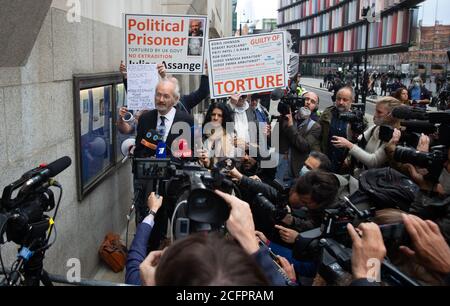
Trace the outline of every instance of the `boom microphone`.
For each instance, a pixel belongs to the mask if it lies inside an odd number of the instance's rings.
[[[56,176],[71,165],[71,160],[69,156],[64,156],[47,165],[42,165],[38,168],[36,173],[29,179],[24,184],[20,191],[21,193],[25,193],[37,186],[42,184],[47,181],[51,178]]]

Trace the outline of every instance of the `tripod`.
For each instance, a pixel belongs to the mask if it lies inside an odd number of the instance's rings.
[[[43,261],[45,254],[45,248],[43,243],[46,240],[42,238],[35,240],[30,244],[30,248],[23,246],[19,249],[18,259],[8,277],[5,278],[6,282],[5,286],[15,286],[20,284],[26,286],[39,286],[41,281],[44,286],[53,286],[53,285],[48,274],[43,267]],[[36,251],[31,251],[33,249]]]

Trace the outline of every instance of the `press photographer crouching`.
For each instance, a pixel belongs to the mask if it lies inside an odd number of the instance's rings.
[[[237,198],[216,190],[215,194],[227,207],[227,214],[223,220],[229,233],[237,242],[225,238],[217,233],[209,234],[204,232],[192,235],[179,240],[165,250],[151,252],[147,257],[146,242],[152,230],[154,220],[152,211],[160,209],[163,199],[151,194],[147,202],[151,213],[138,227],[136,234],[129,252],[127,263],[126,280],[127,284],[144,285],[201,286],[213,285],[217,286],[244,285],[286,285],[286,280],[282,277],[269,254],[268,247],[261,247],[256,236],[252,215],[248,204]],[[210,211],[211,209],[203,208],[203,212]],[[220,200],[216,205],[222,205]],[[206,204],[212,206],[212,202]]]
[[[240,189],[244,189],[249,191],[253,194],[260,194],[252,201],[251,205],[255,218],[260,217],[260,219],[256,220],[257,229],[268,235],[271,240],[289,243],[293,243],[291,237],[284,239],[282,235],[280,241],[278,229],[274,229],[274,225],[279,224],[290,226],[297,232],[303,231],[314,228],[320,225],[323,217],[323,211],[334,204],[339,188],[339,182],[335,175],[317,170],[308,172],[303,176],[296,180],[293,187],[287,190],[280,187],[277,189],[267,184],[254,180],[242,175],[234,168],[229,174],[237,180]],[[300,216],[291,216],[292,209],[301,209]]]

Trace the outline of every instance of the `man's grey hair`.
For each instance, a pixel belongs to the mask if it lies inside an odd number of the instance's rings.
[[[162,83],[169,82],[175,85],[174,88],[173,94],[176,100],[175,105],[179,102],[180,98],[180,89],[179,82],[176,78],[171,76],[164,79],[161,79],[159,83]]]
[[[352,101],[355,101],[355,92],[352,87],[348,86],[344,86],[346,87],[342,87],[338,92],[338,93],[343,90],[347,90],[350,91],[351,95]]]

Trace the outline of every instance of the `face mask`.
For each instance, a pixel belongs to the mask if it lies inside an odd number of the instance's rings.
[[[420,83],[419,82],[415,82],[414,84],[416,88],[420,87]]]
[[[301,177],[305,175],[307,175],[305,174],[311,171],[305,166],[304,165],[300,171],[299,176]]]
[[[307,119],[311,116],[311,112],[309,108],[305,107],[302,107],[300,110],[300,118],[303,119]]]
[[[378,117],[373,117],[373,121],[375,125],[380,126],[384,124],[384,118]]]
[[[444,191],[446,195],[450,195],[450,173],[445,169],[444,168],[440,176],[439,181],[439,182],[443,188]]]

